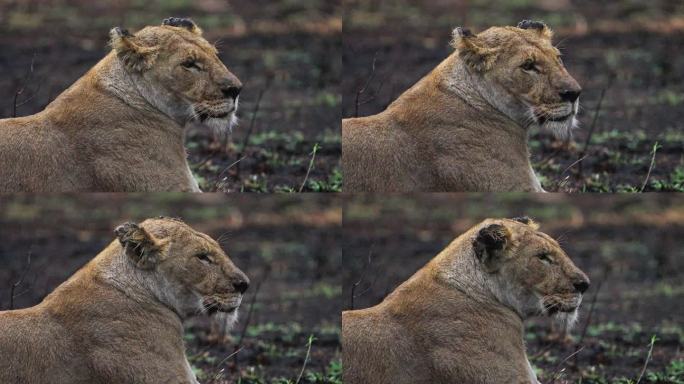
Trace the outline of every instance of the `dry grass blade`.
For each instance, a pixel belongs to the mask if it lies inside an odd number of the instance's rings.
[[[319,148],[320,148],[318,143],[315,143],[313,149],[311,153],[311,157],[307,170],[305,177],[298,191],[299,192],[301,193],[306,185],[306,183],[308,180],[309,176],[314,164],[316,154]]]
[[[310,358],[310,355],[312,344],[315,339],[313,335],[310,335],[308,339],[307,346],[307,351],[304,362],[302,366],[301,370],[297,379],[294,384],[299,384],[304,373],[307,365]]]
[[[652,150],[652,156],[650,164],[648,170],[647,174],[643,182],[639,191],[639,192],[643,192],[647,184],[651,174],[653,168],[655,164],[656,153],[658,148],[658,142],[655,142],[655,143]]]
[[[654,346],[654,345],[657,340],[657,338],[654,334],[651,339],[650,344],[649,350],[643,367],[639,376],[635,384],[639,384],[643,377],[647,368],[648,364],[651,359]]]

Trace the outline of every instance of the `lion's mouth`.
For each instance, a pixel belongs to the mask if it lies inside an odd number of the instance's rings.
[[[542,305],[544,310],[547,315],[551,316],[558,313],[572,313],[578,309],[583,297],[574,295],[568,298],[549,296],[545,297],[542,301]]]
[[[230,300],[222,300],[215,298],[209,297],[203,299],[203,306],[206,312],[211,315],[218,312],[229,313],[234,313],[238,310],[241,303],[241,298]]]
[[[571,113],[566,115],[558,117],[548,117],[547,120],[550,121],[554,121],[558,122],[565,121],[574,116],[574,113]]]
[[[233,112],[234,114],[235,109],[233,108],[228,111],[222,112],[218,112],[204,111],[199,113],[199,115],[200,121],[204,121],[210,118],[223,119],[228,118]]]

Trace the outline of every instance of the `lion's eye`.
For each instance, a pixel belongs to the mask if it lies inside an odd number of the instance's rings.
[[[538,69],[534,60],[528,59],[522,64],[521,64],[520,68],[525,71],[529,71],[538,72]]]
[[[537,254],[537,258],[543,262],[550,264],[553,264],[553,260],[548,253],[544,252],[540,252],[542,253]]]
[[[195,255],[200,261],[207,264],[211,264],[213,262],[211,258],[208,253],[204,252],[200,252]]]
[[[197,61],[193,60],[187,60],[183,62],[182,61],[181,65],[183,68],[194,71],[198,71],[203,70],[201,66]]]

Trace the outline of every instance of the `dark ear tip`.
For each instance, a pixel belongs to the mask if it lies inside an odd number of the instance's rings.
[[[458,27],[455,29],[459,36],[462,37],[469,37],[473,36],[473,35],[470,29],[465,28],[461,27]]]
[[[522,21],[518,23],[517,27],[521,29],[534,29],[541,30],[545,28],[546,26],[544,22],[538,21],[526,20],[522,20]]]
[[[121,37],[128,37],[133,35],[126,29],[121,28],[121,27],[118,26],[113,28],[114,33]]]
[[[477,241],[489,248],[501,248],[505,245],[506,241],[506,230],[504,226],[500,224],[490,224],[480,230],[477,237]]]
[[[179,27],[185,28],[190,30],[194,27],[196,26],[193,20],[188,18],[187,18],[168,17],[170,18],[167,18],[162,21],[162,25],[166,25],[170,26]]]
[[[520,217],[516,217],[512,218],[512,220],[525,224],[530,224],[532,221],[532,219],[527,216],[522,216]]]
[[[116,235],[120,238],[131,231],[139,228],[138,225],[132,222],[127,222],[123,224],[116,227],[114,231]]]

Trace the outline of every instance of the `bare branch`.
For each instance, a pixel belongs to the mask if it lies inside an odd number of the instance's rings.
[[[578,157],[584,159],[582,158],[586,157],[586,152],[591,141],[601,109],[605,95],[607,89],[611,86],[612,82],[612,77],[607,87],[603,88],[601,91],[597,105],[588,134],[585,140],[583,148]],[[581,178],[583,171],[583,167],[581,162],[578,171]]]
[[[234,351],[234,364],[236,368],[238,364],[237,359],[237,352],[242,348],[242,344],[252,317],[254,306],[261,287],[263,281],[267,280],[270,274],[271,270],[270,266],[267,266],[263,276],[256,285],[254,293],[251,300],[246,318],[237,343],[236,344],[233,351]]]
[[[32,57],[30,66],[25,76],[21,86],[15,93],[13,100],[13,106],[12,117],[17,117],[17,107],[23,105],[34,97],[35,97],[35,93],[29,98],[21,103],[17,104],[19,96],[23,94],[34,73],[34,63],[36,54],[35,51]],[[39,85],[38,91],[40,88],[40,83]]]
[[[250,124],[239,151],[236,156],[236,160],[235,164],[239,165],[237,167],[236,178],[239,178],[241,168],[239,163],[245,156],[243,156],[249,142],[255,123],[260,107],[261,102],[264,94],[269,88],[271,83],[271,77],[268,77],[266,84],[263,89],[260,90],[251,116]]]
[[[31,259],[32,249],[30,248],[27,254],[27,260],[25,268],[20,277],[16,282],[12,284],[10,292],[10,303],[9,308],[10,310],[14,309],[15,290],[22,284],[30,269],[31,263]]]
[[[369,250],[367,257],[367,262],[358,281],[353,284],[351,290],[351,304],[350,302],[351,308],[349,309],[354,310],[354,299],[359,296],[355,296],[355,291],[357,287],[361,284],[370,268],[372,261],[372,255],[374,244],[372,244]],[[367,290],[363,292],[364,294]]]
[[[376,67],[377,53],[376,51],[373,58],[371,72],[365,83],[363,87],[357,90],[355,104],[355,112],[354,117],[358,117],[359,114],[360,98],[363,93],[365,93],[369,85],[373,79],[375,75]]]

